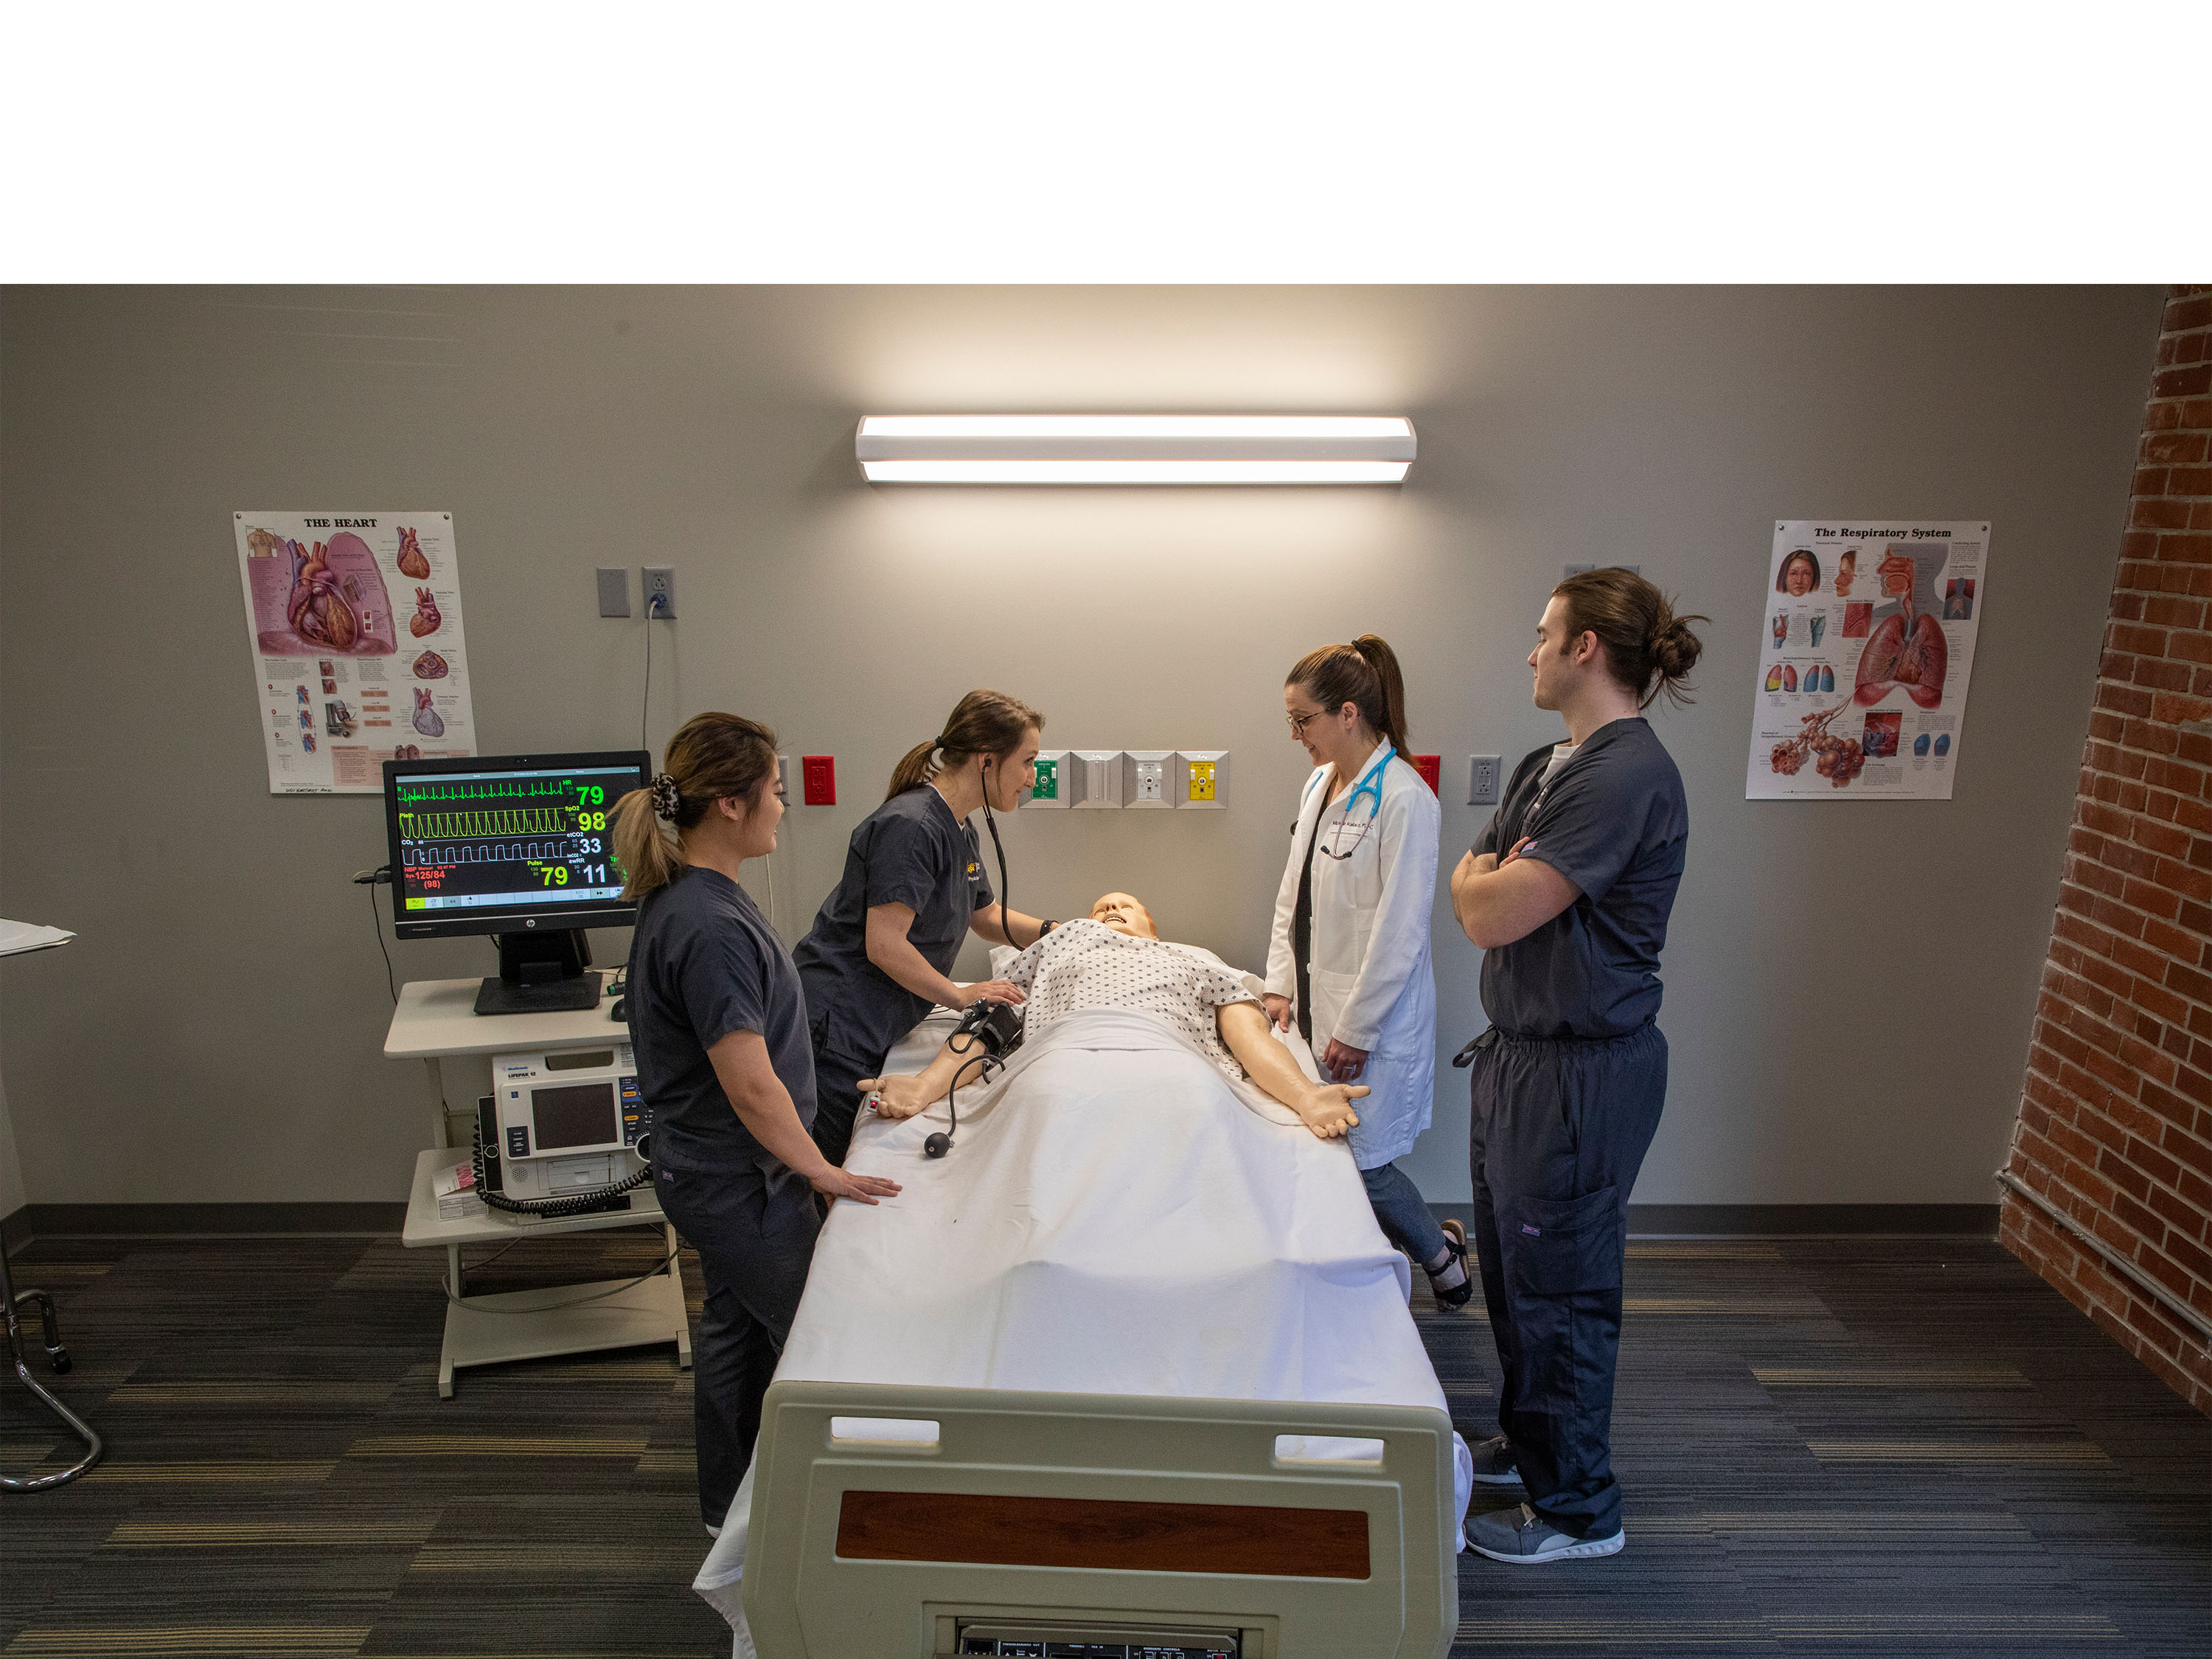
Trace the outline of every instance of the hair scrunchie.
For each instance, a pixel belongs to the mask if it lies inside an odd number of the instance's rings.
[[[665,772],[653,776],[647,786],[651,803],[656,816],[665,821],[672,821],[682,809],[683,797],[675,780]]]

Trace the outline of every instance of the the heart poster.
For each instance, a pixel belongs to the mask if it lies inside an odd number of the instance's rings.
[[[1984,521],[1906,521],[1871,519],[1777,521],[1762,600],[1763,633],[1753,707],[1747,799],[1951,799],[1975,641],[1986,590],[1990,525]]]
[[[452,515],[447,513],[246,511],[234,514],[234,532],[271,793],[380,793],[384,760],[469,756],[477,753]]]

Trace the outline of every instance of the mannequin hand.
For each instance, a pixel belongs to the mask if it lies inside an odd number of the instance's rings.
[[[1352,1099],[1367,1096],[1371,1091],[1364,1085],[1322,1085],[1313,1090],[1293,1108],[1317,1137],[1327,1139],[1341,1137],[1361,1121],[1349,1103]]]
[[[853,1174],[841,1168],[825,1166],[821,1172],[808,1178],[813,1189],[828,1196],[833,1201],[846,1197],[872,1206],[883,1197],[896,1196],[902,1189],[899,1183],[884,1178]]]
[[[1361,1074],[1369,1057],[1369,1052],[1341,1042],[1332,1038],[1328,1044],[1319,1068],[1336,1083],[1351,1083]]]
[[[963,1011],[979,998],[1013,1006],[1019,1006],[1025,1000],[1023,992],[1008,981],[1001,979],[954,986],[961,1000],[953,1006]]]
[[[896,1075],[861,1080],[857,1087],[866,1095],[872,1095],[874,1109],[878,1116],[890,1121],[904,1120],[920,1113],[934,1103],[921,1077],[912,1075]]]
[[[1289,998],[1272,994],[1263,995],[1262,1002],[1268,1018],[1277,1030],[1286,1032],[1291,1029],[1292,1020],[1291,1015],[1292,1005]]]

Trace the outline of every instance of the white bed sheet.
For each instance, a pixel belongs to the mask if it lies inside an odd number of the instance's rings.
[[[896,1123],[862,1113],[847,1167],[899,1180],[902,1194],[874,1206],[838,1203],[823,1231],[777,1376],[811,1380],[1266,1400],[1348,1401],[1448,1407],[1408,1312],[1409,1265],[1381,1234],[1345,1140],[1322,1141],[1258,1091],[1234,1086],[1164,1019],[1139,1012],[1091,1011],[1065,1018],[1025,1044],[988,1088],[963,1087],[956,1146],[942,1160],[922,1157],[921,1140],[946,1124],[945,1106]],[[694,1587],[732,1622],[741,1659],[751,1653],[739,1598],[753,1480],[749,1474]],[[921,1070],[950,1026],[927,1020],[887,1062],[886,1071]],[[1462,1522],[1471,1489],[1471,1457],[1456,1444],[1456,1510]]]

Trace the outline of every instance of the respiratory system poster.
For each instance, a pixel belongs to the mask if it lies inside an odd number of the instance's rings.
[[[1769,560],[1747,785],[1747,799],[1950,799],[1962,738],[1965,704],[1986,582],[1990,525],[1984,521],[1837,520],[1778,521]]]
[[[238,558],[272,794],[380,793],[383,760],[471,756],[475,740],[452,514],[446,513],[245,511],[234,514]]]

